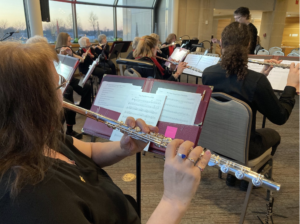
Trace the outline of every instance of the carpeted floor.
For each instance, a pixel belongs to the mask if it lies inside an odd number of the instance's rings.
[[[274,193],[275,202],[273,212],[274,212],[273,219],[276,224],[282,223],[287,224],[299,223],[299,97],[296,97],[296,105],[287,123],[281,126],[275,125],[267,120],[266,127],[276,129],[280,134],[282,139],[274,158],[273,179],[282,185],[281,190]],[[239,223],[240,214],[246,193],[239,190],[238,186],[234,187],[228,187],[225,182],[226,175],[223,175],[223,179],[218,179],[218,170],[212,167],[208,167],[203,174],[200,185],[188,211],[182,220],[181,224],[191,224],[197,223],[206,224]],[[142,159],[142,223],[146,223],[151,214],[159,202],[163,193],[163,172],[164,160],[160,157],[148,152]],[[136,191],[136,181],[124,182],[121,177],[127,173],[135,173],[135,156],[132,156],[112,166],[104,168],[125,194],[129,194],[135,197]],[[253,190],[250,200],[245,221],[244,223],[261,224],[256,215],[258,215],[264,220],[266,212],[266,191],[262,188]],[[75,130],[80,131],[85,121],[85,117],[77,114],[77,123]],[[257,127],[261,127],[263,117],[259,114],[257,118]],[[189,83],[195,83],[195,78],[189,78]],[[84,141],[90,141],[90,136],[84,136]],[[181,81],[186,83],[186,78],[183,74]],[[108,141],[98,137],[96,141]]]

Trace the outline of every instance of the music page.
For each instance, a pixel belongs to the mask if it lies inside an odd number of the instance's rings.
[[[160,116],[166,99],[166,95],[161,95],[149,93],[142,92],[135,95],[131,95],[127,100],[119,118],[118,121],[123,121],[124,123],[129,116],[135,119],[141,118],[149,125],[156,126]],[[123,135],[119,130],[114,130],[110,138],[111,141],[120,141]],[[149,143],[144,150],[148,152]]]
[[[194,67],[203,71],[208,67],[209,67],[218,63],[220,59],[219,57],[206,56],[202,55],[198,55],[196,56],[201,56],[197,64],[196,65],[188,64],[190,66]],[[189,74],[200,77],[202,77],[202,73],[194,71],[190,69],[186,69],[185,68],[184,73]],[[196,55],[191,57],[195,58]],[[185,62],[189,62],[187,61],[185,60]],[[191,62],[194,62],[194,58],[193,61]],[[189,53],[188,57],[190,55]]]
[[[253,63],[252,63],[248,62],[248,69],[251,70],[261,73],[263,67],[264,66],[259,64]],[[257,61],[264,62],[264,59],[253,59],[249,58],[249,59]]]
[[[189,54],[188,54],[184,61],[188,63],[188,66],[191,66],[197,68],[199,62],[202,56],[203,55]],[[189,74],[197,76],[199,75],[199,72],[197,72],[187,68],[183,70],[183,73]]]
[[[74,68],[70,66],[63,64],[60,60],[57,64],[57,62],[54,62],[54,65],[58,74],[62,76],[68,81],[70,81],[70,78],[71,80],[73,74]],[[61,89],[63,93],[65,88],[64,89],[63,86]],[[59,84],[61,84],[60,82]]]
[[[139,86],[132,85],[131,83],[123,83],[109,82],[106,81],[102,82],[101,87],[99,91],[95,100],[94,105],[118,112],[121,113],[129,96],[132,96],[142,92],[142,88]]]
[[[161,114],[159,121],[189,125],[194,125],[194,123],[200,103],[202,95],[198,93],[193,93],[182,91],[173,90],[161,88],[158,88],[156,94],[161,94],[167,96],[166,101]]]

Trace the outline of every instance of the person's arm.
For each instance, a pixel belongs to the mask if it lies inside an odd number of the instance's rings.
[[[147,143],[135,140],[130,137],[126,134],[124,134],[121,140],[116,142],[96,143],[90,143],[81,141],[73,137],[73,144],[77,149],[90,158],[97,164],[101,167],[109,166],[113,164],[118,162],[128,156],[130,156],[142,151],[146,147]],[[158,128],[146,124],[143,120],[139,119],[135,120],[131,117],[127,117],[125,124],[129,126],[134,128],[136,126],[140,127],[144,133],[154,132],[158,132]]]
[[[187,63],[185,62],[180,62],[175,73],[174,74],[170,76],[168,80],[171,81],[176,81],[183,72],[184,69],[187,68]],[[176,69],[176,65],[171,64],[171,67],[175,66]]]
[[[256,48],[257,38],[257,32],[258,34],[256,27],[251,23],[250,27],[249,28],[251,37],[249,38],[251,38],[250,41],[249,52],[250,54],[254,54],[255,46]]]
[[[296,91],[299,87],[299,64],[295,67],[295,63],[292,63],[287,81],[287,85],[284,90],[280,98],[278,100],[270,83],[265,76],[262,76],[258,83],[253,99],[253,103],[257,106],[259,112],[266,116],[271,122],[278,125],[282,125],[287,121],[295,103],[295,98]]]

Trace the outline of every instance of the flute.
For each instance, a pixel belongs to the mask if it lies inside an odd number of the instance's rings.
[[[168,138],[161,134],[150,132],[149,134],[143,133],[139,127],[131,128],[123,123],[93,112],[63,101],[63,107],[83,115],[87,117],[102,123],[106,124],[108,127],[119,130],[122,132],[127,134],[134,139],[142,141],[147,143],[150,142],[154,143],[157,147],[161,147],[166,148],[168,144],[172,141],[172,138]],[[258,187],[261,186],[268,189],[272,191],[279,191],[281,186],[277,183],[273,181],[266,179],[264,176],[253,171],[249,167],[243,166],[239,164],[214,154],[212,154],[208,165],[217,167],[215,168],[220,168],[223,173],[233,173],[239,179],[246,179],[252,181],[253,185]]]
[[[262,65],[270,65],[274,67],[280,67],[278,68],[288,69],[290,68],[290,64],[279,64],[267,62],[260,61],[256,60],[248,59],[248,62],[253,63],[259,64]]]
[[[90,46],[86,52],[85,56],[83,58],[82,56],[82,61],[84,61],[86,57],[87,56],[89,51],[90,51]]]
[[[180,64],[177,62],[171,61],[161,57],[157,56],[155,56],[155,57],[160,59],[171,63],[176,65]],[[202,73],[203,71],[197,68],[191,66],[187,66],[187,68],[197,72]]]
[[[174,43],[173,41],[172,43],[159,48],[160,49],[161,49],[174,45],[176,45],[175,41]]]

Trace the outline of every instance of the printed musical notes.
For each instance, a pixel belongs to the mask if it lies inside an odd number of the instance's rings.
[[[184,62],[187,62],[189,67],[190,66],[191,66],[203,71],[208,67],[209,67],[218,63],[220,59],[219,57],[205,56],[203,55],[189,54],[186,58]],[[190,69],[184,69],[183,73],[194,75],[200,77],[202,77],[202,73],[196,72]]]
[[[132,96],[142,92],[142,88],[139,86],[135,86],[130,83],[126,83],[108,82],[104,81],[103,83],[102,81],[101,87],[99,91],[95,100],[94,105],[101,107],[121,113],[129,96]]]
[[[54,62],[54,65],[58,74],[62,76],[68,81],[70,81],[74,72],[74,68],[65,64],[63,64],[60,60],[57,64],[57,62]],[[64,92],[64,89],[66,88],[61,87],[62,92]],[[61,84],[63,83],[59,83],[59,85]]]
[[[165,95],[167,96],[166,101],[164,106],[159,120],[164,122],[168,122],[180,124],[190,125],[194,125],[194,123],[201,99],[201,94],[182,91],[173,90],[161,88],[158,88],[156,94],[160,94]]]
[[[125,122],[128,116],[132,117],[136,119],[140,118],[144,120],[148,125],[156,126],[166,99],[166,95],[156,94],[141,92],[142,93],[137,93],[133,95],[130,95],[125,103],[124,107],[118,120]],[[110,138],[111,141],[120,141],[123,135],[119,130],[114,130]],[[144,150],[147,151],[149,146],[149,143]]]

